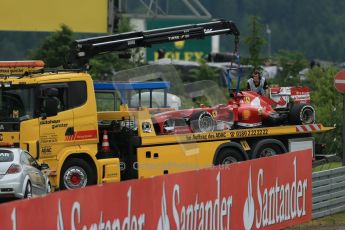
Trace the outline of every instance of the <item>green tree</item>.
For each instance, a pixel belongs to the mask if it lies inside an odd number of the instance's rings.
[[[252,65],[255,69],[259,68],[263,63],[263,59],[260,56],[262,46],[266,43],[266,41],[261,34],[262,34],[263,25],[260,23],[260,19],[256,16],[252,16],[250,20],[250,24],[251,32],[249,36],[245,38],[244,42],[249,48],[249,56],[248,60],[243,60],[248,64]]]
[[[71,44],[73,40],[73,33],[71,29],[66,25],[62,25],[60,29],[54,33],[52,33],[45,39],[40,47],[29,52],[29,59],[36,59],[43,60],[47,67],[56,67],[61,66],[65,64],[65,59],[69,51]]]
[[[47,36],[40,47],[29,52],[29,59],[38,59],[42,60],[46,63],[46,67],[58,67],[64,65],[72,43],[76,36],[70,28],[66,25],[62,25],[61,29]],[[135,49],[128,51],[132,57],[131,59],[121,59],[118,54],[114,53],[103,54],[90,59],[90,63],[92,67],[90,73],[94,79],[99,79],[103,80],[110,79],[114,74],[117,71],[125,69],[132,68],[141,64],[143,59],[141,53],[139,49]],[[132,30],[130,23],[128,18],[121,18],[118,27],[119,32],[127,32]]]
[[[205,60],[202,59],[198,61],[200,65],[198,68],[194,68],[189,70],[190,76],[196,80],[194,81],[203,80],[212,80],[217,82],[218,81],[217,76],[220,74],[217,74],[217,71],[208,65],[207,64]]]
[[[300,79],[299,72],[308,66],[308,62],[304,56],[301,52],[293,52],[285,50],[281,50],[275,55],[274,59],[282,69],[277,78],[275,82],[282,86],[302,85]]]
[[[310,83],[312,104],[315,108],[316,112],[316,118],[317,122],[327,126],[335,127],[335,130],[321,134],[314,135],[318,143],[326,143],[326,153],[335,153],[342,154],[342,132],[343,100],[343,96],[335,90],[334,85],[334,77],[337,71],[335,68],[330,68],[324,69],[316,67],[311,69],[307,75],[309,79]]]
[[[118,71],[133,68],[139,66],[143,64],[143,55],[140,48],[135,49],[128,50],[128,54],[132,57],[129,59],[120,58],[118,53],[109,53],[100,55],[95,57],[90,60],[91,67],[90,73],[94,79],[103,80],[111,80],[113,75]],[[133,28],[128,17],[121,17],[118,26],[117,30],[119,33],[128,32],[133,30]]]
[[[119,57],[117,53],[110,53],[106,54],[103,54],[95,57],[90,60],[91,67],[92,67],[89,72],[93,78],[93,79],[102,80],[111,80],[113,75],[118,71],[119,71],[136,67],[140,65],[140,62],[133,61],[133,59],[124,59]],[[134,56],[138,54],[137,53],[133,51],[129,51],[130,56]]]

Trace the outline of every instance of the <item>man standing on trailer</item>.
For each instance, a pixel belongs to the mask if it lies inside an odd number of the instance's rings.
[[[251,77],[247,82],[247,90],[253,91],[256,92],[261,95],[268,96],[268,86],[267,82],[265,78],[261,76],[261,74],[259,70],[254,70]]]

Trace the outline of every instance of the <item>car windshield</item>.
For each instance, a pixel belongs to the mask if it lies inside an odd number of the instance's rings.
[[[9,162],[13,161],[14,157],[13,152],[12,152],[8,150],[0,150],[0,162]]]
[[[0,121],[11,121],[22,120],[34,117],[34,89],[31,85],[31,87],[20,85],[22,86],[0,87]]]

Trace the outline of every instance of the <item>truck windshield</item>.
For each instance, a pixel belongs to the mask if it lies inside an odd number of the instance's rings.
[[[34,117],[35,113],[34,104],[35,106],[34,97],[34,86],[24,87],[21,84],[20,88],[19,86],[4,87],[0,87],[0,121],[11,121],[24,120],[29,119]]]

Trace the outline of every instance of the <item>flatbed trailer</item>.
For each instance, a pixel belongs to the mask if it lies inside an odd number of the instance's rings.
[[[325,127],[321,124],[312,124],[308,125],[292,125],[272,127],[253,128],[245,129],[227,130],[221,131],[217,131],[205,133],[176,134],[171,136],[169,135],[164,135],[153,137],[142,137],[142,144],[146,146],[161,144],[175,143],[175,142],[208,141],[225,140],[232,139],[255,138],[269,137],[274,136],[297,135],[317,133],[325,132],[333,129],[333,127]]]
[[[112,112],[98,112],[98,119],[100,123],[100,132],[108,131],[110,146],[115,148],[109,151],[118,152],[123,171],[121,175],[123,179],[142,178],[203,168],[218,165],[237,162],[267,156],[285,153],[293,150],[312,148],[315,155],[317,148],[312,134],[327,132],[333,129],[333,127],[325,127],[321,124],[295,125],[241,129],[196,133],[170,134],[160,135],[156,133],[150,116],[146,110],[134,112],[123,111],[115,114]],[[121,129],[114,129],[114,124],[133,124]]]

